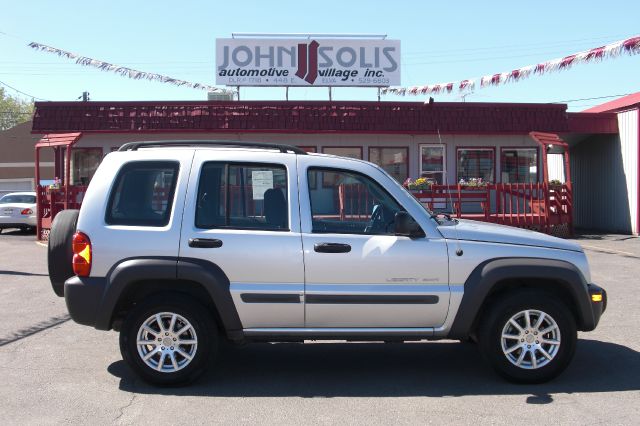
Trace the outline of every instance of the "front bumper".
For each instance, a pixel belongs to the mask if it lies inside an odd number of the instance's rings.
[[[597,326],[602,315],[605,311],[607,307],[607,295],[606,291],[602,288],[595,284],[588,284],[587,287],[588,287],[589,299],[593,316],[593,329]]]
[[[64,287],[64,295],[67,308],[72,319],[77,323],[94,327],[96,326],[98,314],[100,310],[106,285],[106,281],[104,278],[82,277],[73,276],[66,281]]]

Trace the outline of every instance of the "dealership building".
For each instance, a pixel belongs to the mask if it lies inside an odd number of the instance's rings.
[[[36,184],[55,177],[59,182],[37,185],[40,238],[47,238],[52,219],[60,210],[79,207],[87,187],[103,157],[127,142],[150,140],[212,140],[272,142],[297,146],[307,151],[358,158],[378,164],[400,183],[405,183],[419,200],[432,209],[451,212],[456,216],[528,228],[564,236],[579,228],[638,235],[639,229],[638,186],[640,93],[615,100],[584,112],[568,112],[565,104],[422,102],[251,101],[239,100],[144,102],[37,102],[32,124],[29,150],[35,149],[35,157],[21,158],[18,150],[7,149],[6,131],[0,134],[4,163],[28,164],[35,159],[34,176],[14,176],[8,171],[1,176],[5,179],[33,179]],[[400,41],[394,40],[313,39],[249,39],[243,37],[216,40],[216,84],[230,86],[275,86],[294,87],[331,86],[387,87],[400,85]],[[358,202],[345,186],[335,203],[338,207]],[[88,65],[105,68],[114,65],[88,59]],[[157,75],[139,75],[130,69],[135,78],[168,79]],[[178,80],[178,84],[198,88],[203,86]],[[14,172],[26,170],[20,166]]]
[[[379,164],[400,182],[424,176],[436,183],[432,191],[415,191],[416,195],[431,206],[456,211],[460,216],[544,230],[541,215],[556,215],[557,225],[638,235],[638,119],[640,99],[635,96],[620,99],[588,112],[567,112],[564,104],[357,102],[208,101],[199,102],[37,102],[31,132],[41,138],[36,147],[38,161],[47,152],[54,156],[54,174],[64,180],[57,196],[45,187],[40,188],[44,216],[42,226],[46,230],[55,211],[79,206],[85,189],[102,158],[126,142],[169,139],[198,140],[216,139],[283,143],[298,146],[308,151],[359,158]],[[491,185],[483,188],[461,187],[458,182],[479,178]],[[557,136],[557,140],[540,138],[540,134]],[[541,191],[551,192],[551,199],[544,199]],[[547,186],[553,180],[559,187]]]

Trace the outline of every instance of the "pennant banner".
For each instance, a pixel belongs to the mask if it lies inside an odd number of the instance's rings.
[[[422,95],[427,94],[450,93],[455,89],[461,92],[470,91],[477,87],[495,86],[511,82],[515,82],[529,77],[533,74],[544,74],[549,72],[566,70],[577,64],[598,61],[619,56],[623,54],[634,55],[640,53],[640,35],[635,37],[623,40],[560,58],[524,67],[507,72],[498,73],[477,78],[445,83],[406,87],[397,87],[385,88],[381,89],[381,94],[410,95]]]
[[[158,74],[141,71],[82,56],[66,51],[38,43],[32,42],[27,45],[34,49],[55,54],[59,56],[74,60],[77,64],[85,66],[91,66],[104,71],[113,72],[122,76],[134,79],[142,79],[172,84],[178,86],[209,91],[219,93],[232,93],[232,91],[204,84],[185,81]]]

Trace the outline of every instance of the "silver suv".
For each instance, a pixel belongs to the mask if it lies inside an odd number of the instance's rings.
[[[591,282],[586,256],[577,244],[531,231],[452,218],[430,212],[380,167],[365,161],[303,152],[298,148],[284,145],[213,141],[132,142],[105,157],[88,188],[80,211],[64,211],[55,218],[49,240],[49,268],[54,291],[65,298],[71,316],[76,322],[99,329],[120,331],[120,348],[124,359],[139,376],[154,384],[185,384],[203,374],[222,339],[237,343],[256,341],[353,340],[398,341],[452,339],[475,341],[490,364],[505,378],[519,382],[542,382],[557,376],[569,364],[576,346],[577,330],[593,331],[606,307],[606,292]]]

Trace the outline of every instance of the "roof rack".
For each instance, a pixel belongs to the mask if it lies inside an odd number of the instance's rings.
[[[307,155],[307,152],[297,147],[289,145],[257,142],[234,141],[218,140],[166,140],[162,141],[149,141],[131,142],[123,144],[117,151],[136,151],[140,148],[150,147],[179,146],[217,146],[270,149],[278,150],[282,153],[291,152],[300,155]]]

